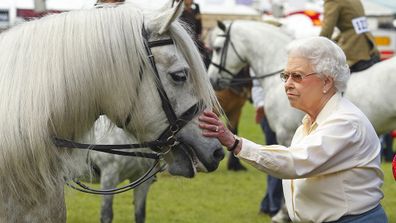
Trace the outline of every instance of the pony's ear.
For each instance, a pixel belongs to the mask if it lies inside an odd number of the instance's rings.
[[[156,19],[160,19],[158,20],[161,21],[161,25],[159,30],[158,32],[160,35],[167,31],[172,22],[174,22],[181,14],[183,10],[183,0],[179,0],[176,5],[172,8],[171,7],[171,11],[167,10],[169,12],[161,13],[161,15]],[[169,1],[170,5],[172,5],[176,2],[171,0]]]
[[[225,24],[221,21],[218,20],[217,22],[217,26],[223,31],[226,32],[226,28]]]

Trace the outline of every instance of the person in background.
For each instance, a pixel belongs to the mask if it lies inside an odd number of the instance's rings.
[[[390,132],[385,134],[384,134],[380,136],[381,146],[382,144],[382,149],[383,161],[388,162],[392,162],[394,154],[393,149],[393,139],[392,132]]]
[[[276,177],[270,176],[272,175],[267,175],[267,185],[265,194],[263,198],[260,203],[259,213],[266,214],[272,217],[272,223],[284,222],[288,222],[289,218],[286,209],[281,209],[284,204],[282,184],[282,180]],[[257,79],[253,80],[252,94],[252,98],[253,104],[255,108],[255,122],[260,125],[263,132],[265,136],[266,141],[266,145],[273,145],[278,144],[276,138],[276,134],[271,129],[265,114],[264,103],[265,93],[260,83]],[[255,76],[253,70],[250,70],[251,76]]]
[[[182,21],[187,25],[190,32],[203,58],[202,58],[205,64],[206,68],[209,66],[210,62],[211,50],[206,47],[202,39],[201,40],[202,30],[202,22],[200,9],[199,4],[196,3],[192,0],[184,0],[184,9],[182,14],[180,17],[181,21]]]
[[[369,30],[368,25],[363,6],[360,0],[324,0],[324,13],[320,35],[330,39],[333,37],[334,29],[338,28],[340,33],[335,38],[336,43],[341,47],[346,55],[347,61],[350,68],[351,72],[356,72],[364,70],[376,63],[380,61],[380,55],[373,36]]]
[[[196,40],[200,40],[200,39],[202,32],[202,25],[201,14],[199,4],[193,2],[193,0],[184,0],[184,9],[182,14],[179,18],[186,23],[190,27],[192,32],[193,32],[193,36]]]
[[[379,139],[372,125],[365,115],[358,108],[341,94],[346,88],[350,74],[345,55],[341,48],[329,39],[322,37],[311,37],[293,41],[288,47],[288,58],[286,67],[280,76],[284,83],[285,92],[292,107],[300,110],[306,113],[300,125],[294,135],[290,146],[275,145],[263,146],[232,134],[212,111],[206,109],[199,117],[200,127],[204,136],[217,138],[226,148],[240,158],[258,169],[278,178],[282,178],[284,196],[289,216],[293,222],[366,222],[387,223],[387,217],[380,203],[384,195],[381,189],[383,182],[383,173],[380,166],[380,144]]]
[[[334,39],[344,51],[346,55],[348,63],[350,67],[351,73],[361,71],[366,69],[380,61],[380,55],[373,36],[369,29],[363,6],[360,0],[324,0],[324,15],[322,23],[322,28],[320,35],[328,38],[332,38],[334,31],[334,27],[338,28],[340,32],[338,36]],[[379,136],[382,142],[382,153],[386,162],[391,162],[393,157],[392,140],[390,133]]]

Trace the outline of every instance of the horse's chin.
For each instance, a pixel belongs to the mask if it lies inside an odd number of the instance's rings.
[[[197,157],[193,151],[188,145],[181,143],[171,149],[173,150],[165,156],[165,159],[168,164],[168,170],[171,175],[181,176],[189,178],[191,178],[195,176],[197,171],[202,169],[201,168],[202,164],[198,161]]]
[[[218,141],[214,139],[206,138],[199,139],[200,136],[193,137],[190,135],[186,136],[180,135],[178,139],[180,143],[171,149],[170,152],[165,155],[165,160],[168,164],[168,170],[170,174],[192,178],[198,172],[210,172],[215,171],[218,167],[220,162],[224,157],[224,151],[222,147]],[[199,131],[197,134],[201,134]]]

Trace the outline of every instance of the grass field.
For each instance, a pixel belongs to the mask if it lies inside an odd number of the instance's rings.
[[[172,176],[166,173],[158,174],[158,180],[152,186],[148,194],[146,223],[262,223],[271,222],[269,217],[258,214],[259,204],[265,191],[266,183],[266,174],[248,166],[248,171],[242,172],[231,172],[226,169],[226,159],[221,162],[219,169],[212,173],[200,173],[193,179],[188,179]],[[68,214],[68,223],[95,223],[99,221],[100,196],[83,194],[66,188],[66,198]],[[390,163],[383,163],[382,167],[385,174],[385,182],[383,188],[385,196],[382,202],[389,219],[389,223],[396,223],[396,182],[393,180]],[[114,223],[134,222],[132,199],[132,191],[115,196],[114,207]],[[240,131],[240,135],[258,142],[264,142],[260,127],[253,122],[253,109],[249,103],[244,108]]]

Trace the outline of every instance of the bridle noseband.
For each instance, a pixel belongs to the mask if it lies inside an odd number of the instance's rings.
[[[53,142],[57,147],[87,149],[112,154],[128,156],[136,156],[138,157],[154,159],[155,161],[151,168],[141,177],[135,181],[125,186],[118,188],[107,190],[98,190],[90,188],[82,183],[78,180],[72,180],[76,185],[69,183],[65,183],[74,189],[84,192],[94,194],[107,195],[118,194],[133,189],[146,181],[152,177],[157,173],[163,170],[165,166],[158,166],[162,157],[174,147],[180,143],[176,137],[176,134],[190,121],[200,112],[201,102],[196,103],[188,109],[178,118],[165,91],[161,81],[157,85],[157,90],[161,99],[162,107],[163,110],[166,115],[169,125],[156,140],[141,143],[131,144],[115,144],[111,145],[95,144],[86,144],[75,142],[71,140],[61,139],[57,137],[53,137]],[[144,46],[151,66],[157,79],[160,80],[160,78],[151,49],[155,47],[158,47],[175,44],[172,39],[165,39],[153,41],[148,40],[148,34],[144,27],[142,33],[144,41]],[[141,152],[121,151],[127,149],[145,148],[148,147],[156,152],[145,153],[147,152]],[[163,151],[160,149],[167,146],[168,150]]]

